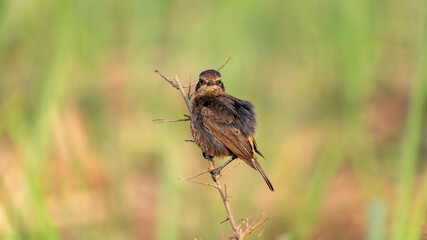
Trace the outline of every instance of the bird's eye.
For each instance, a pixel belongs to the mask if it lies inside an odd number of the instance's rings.
[[[217,83],[222,84],[222,81],[221,80]]]

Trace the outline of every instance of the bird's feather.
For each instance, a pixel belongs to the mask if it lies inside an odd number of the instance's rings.
[[[213,135],[217,140],[223,144],[234,154],[243,160],[250,166],[255,169],[255,167],[251,160],[251,159],[256,158],[255,152],[255,147],[252,136],[255,131],[256,125],[256,121],[255,117],[251,118],[249,117],[243,118],[240,116],[256,116],[253,112],[253,107],[249,106],[244,106],[243,104],[232,104],[236,101],[231,97],[221,97],[216,101],[225,102],[230,102],[231,104],[217,104],[213,103],[203,108],[202,109],[203,122],[207,131]],[[246,110],[246,114],[240,114],[238,113]]]

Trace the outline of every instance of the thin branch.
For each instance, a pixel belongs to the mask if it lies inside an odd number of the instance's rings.
[[[219,176],[220,178],[228,173],[234,169],[241,164],[239,163],[238,163],[226,171],[220,174]],[[226,190],[226,187],[225,188]]]
[[[209,172],[210,172],[210,169],[209,169],[207,170],[206,170],[193,176],[186,178],[177,178],[180,180],[186,180],[193,179]]]
[[[225,63],[219,68],[216,70],[218,71],[222,69],[229,61],[231,58],[230,56]]]
[[[183,180],[188,181],[199,184],[208,186],[218,189],[218,186],[217,185],[204,182],[192,179],[180,178],[177,179],[179,180]]]
[[[217,185],[217,188],[221,196],[223,202],[226,209],[233,232],[236,235],[237,239],[241,239],[237,226],[229,201],[220,181],[220,176],[218,175],[215,176],[215,181]],[[208,158],[210,166],[209,169],[211,171],[215,169],[215,163],[212,158]]]
[[[175,122],[189,121],[191,119],[187,118],[185,119],[178,119],[172,120],[160,119],[156,119],[152,120],[153,122],[160,123]]]
[[[241,221],[241,224],[245,224],[246,228],[249,228],[249,219],[252,217],[251,216],[241,219],[242,223]]]
[[[262,225],[260,225],[261,229],[260,232],[255,236],[258,238],[263,234],[265,229],[263,223]]]
[[[192,106],[190,101],[186,94],[184,89],[183,88],[183,87],[180,82],[178,76],[175,76],[175,79],[174,79],[177,85],[179,90],[180,90],[181,94],[183,97],[186,103],[188,109],[190,113],[190,117],[191,116]]]
[[[155,70],[156,74],[157,73],[168,82],[174,87],[174,88],[179,89],[177,84],[173,83],[173,81],[172,81],[166,76],[162,74],[159,70]]]
[[[262,213],[254,220],[253,224],[259,221],[259,220],[263,215],[264,217],[264,213]]]
[[[180,91],[182,95],[190,113],[191,116],[191,103],[189,99],[186,95],[184,89],[184,88],[180,82],[178,77],[176,75],[175,78],[175,83],[168,78],[168,77],[163,74],[158,70],[155,70],[156,74],[157,73],[164,79],[172,85],[172,86]],[[188,87],[190,87],[189,85]]]
[[[257,223],[252,225],[249,229],[247,229],[244,235],[245,236],[246,236],[250,234],[257,228],[261,226],[267,221],[271,218],[269,217],[267,217],[261,220],[261,221]]]
[[[160,119],[155,119],[151,121],[158,123],[174,122],[186,121],[190,121],[191,119],[192,118],[188,115],[186,114],[182,114],[187,118],[183,119],[170,120]]]
[[[246,224],[247,226],[246,230],[242,233],[242,236],[243,238],[250,234],[256,229],[259,227],[263,226],[263,225],[266,221],[270,219],[270,217],[266,217],[261,220],[260,220],[264,215],[264,213],[260,213],[262,214],[251,224],[250,225]],[[258,234],[258,235],[262,234],[263,230]],[[247,223],[248,221],[248,219],[244,219],[246,220]]]
[[[192,79],[191,74],[189,78],[188,91],[187,96],[190,100],[191,98],[191,87],[192,87],[191,83]]]

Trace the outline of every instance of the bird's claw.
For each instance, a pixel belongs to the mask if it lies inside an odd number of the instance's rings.
[[[221,169],[220,168],[216,168],[212,170],[210,171],[209,171],[211,175],[213,180],[214,180],[215,183],[216,181],[216,176],[220,174]]]
[[[202,154],[204,158],[208,160],[213,158],[214,157],[207,154],[204,152]]]

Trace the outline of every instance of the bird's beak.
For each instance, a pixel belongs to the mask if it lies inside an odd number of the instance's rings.
[[[215,85],[214,84],[212,80],[211,80],[209,80],[207,84],[209,86]]]

